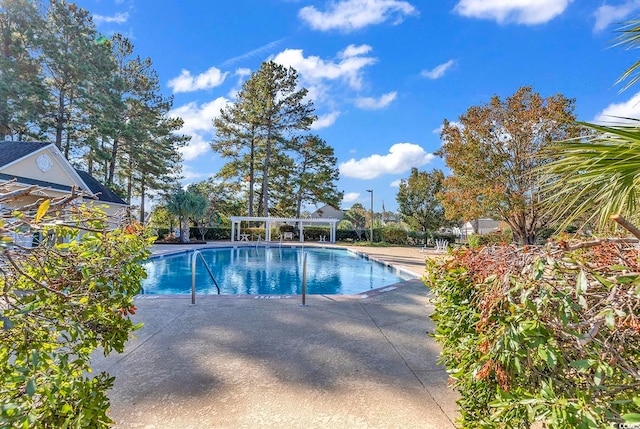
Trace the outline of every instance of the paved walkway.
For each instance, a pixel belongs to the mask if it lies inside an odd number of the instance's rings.
[[[117,377],[114,389],[110,392],[112,417],[121,428],[454,428],[456,394],[446,387],[447,374],[436,363],[440,347],[426,334],[434,329],[428,316],[432,310],[427,290],[419,279],[396,285],[395,289],[364,298],[357,296],[308,296],[306,306],[301,306],[298,298],[222,299],[216,296],[200,298],[197,306],[191,308],[189,298],[166,298],[159,296],[142,296],[135,299],[138,310],[133,321],[146,323],[121,355],[93,358],[96,371],[106,370]],[[416,275],[421,273],[414,259],[423,263],[425,256],[416,249],[366,248],[374,257],[415,269]]]

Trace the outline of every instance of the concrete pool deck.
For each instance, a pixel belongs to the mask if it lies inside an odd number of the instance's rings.
[[[94,371],[107,371],[117,378],[111,393],[111,416],[121,428],[454,428],[456,394],[447,387],[447,373],[436,363],[440,348],[428,334],[435,328],[428,316],[433,310],[428,291],[420,280],[411,280],[385,292],[368,296],[308,295],[306,307],[300,306],[300,298],[261,297],[253,299],[221,299],[217,296],[199,297],[196,307],[189,306],[190,298],[168,298],[156,295],[136,297],[137,314],[132,319],[145,324],[120,355],[94,357]],[[410,269],[418,275],[422,273],[426,255],[415,248],[355,248],[380,260]],[[163,249],[155,247],[153,252],[162,253]]]

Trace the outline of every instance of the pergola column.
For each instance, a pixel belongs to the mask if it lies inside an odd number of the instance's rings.
[[[234,238],[235,228],[236,221],[234,220],[232,220],[231,235],[231,242],[234,242]]]

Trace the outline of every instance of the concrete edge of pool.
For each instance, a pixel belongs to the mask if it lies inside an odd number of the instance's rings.
[[[280,244],[276,243],[260,244],[259,247],[270,248],[284,247],[291,248],[314,248],[346,250],[366,259],[382,265],[388,269],[395,271],[398,276],[410,277],[409,279],[362,292],[350,294],[336,294],[345,297],[353,297],[359,299],[364,299],[384,293],[404,286],[409,282],[421,279],[422,275],[411,269],[418,260],[424,272],[424,262],[428,254],[421,252],[416,248],[393,247],[377,248],[366,248],[334,245],[323,243],[309,243],[302,245],[295,243]],[[154,245],[149,259],[159,259],[191,253],[196,250],[231,249],[257,247],[254,243],[243,244],[224,242],[191,245],[187,243],[183,245]],[[271,294],[196,294],[198,300],[211,298],[218,299],[222,298],[229,299],[300,299],[301,294],[285,294],[281,295]],[[169,299],[184,298],[191,295],[183,294],[138,294],[135,299]],[[394,253],[392,262],[383,258],[386,252],[398,253],[398,249],[402,249],[399,255]],[[331,297],[335,294],[308,294],[308,296],[313,295]],[[401,263],[410,262],[412,266],[407,267]]]

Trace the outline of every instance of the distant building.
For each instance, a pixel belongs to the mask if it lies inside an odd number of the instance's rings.
[[[34,202],[43,197],[55,198],[70,194],[73,187],[97,198],[93,198],[86,196],[82,198],[83,202],[104,206],[105,212],[111,216],[121,212],[128,207],[125,201],[86,172],[74,168],[53,143],[0,141],[0,184],[4,184],[9,183],[9,187],[22,187],[32,185],[38,186],[39,190],[35,195],[26,196],[19,200],[19,205],[24,205]],[[10,183],[14,180],[15,185]]]
[[[327,204],[311,213],[311,218],[325,218],[342,220],[345,215],[343,211],[335,208]]]
[[[495,232],[501,229],[501,225],[500,222],[489,218],[484,218],[480,219],[476,219],[469,221],[465,222],[462,228],[462,233],[467,236],[475,233],[480,234],[486,234],[490,233]]]

